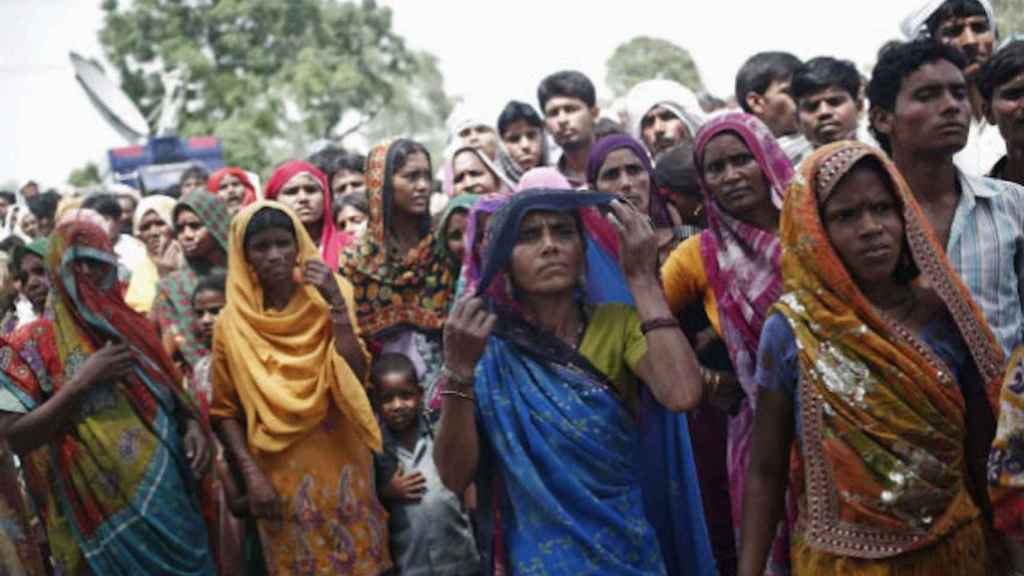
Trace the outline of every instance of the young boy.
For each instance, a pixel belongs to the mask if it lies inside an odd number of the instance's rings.
[[[811,59],[795,71],[791,83],[791,92],[797,104],[797,113],[801,132],[815,149],[837,141],[858,139],[859,119],[864,107],[861,95],[861,77],[855,66],[850,62],[825,56]]]
[[[414,365],[405,355],[387,353],[379,356],[372,366],[371,375],[378,412],[383,423],[382,429],[384,444],[383,455],[375,455],[375,468],[379,494],[390,514],[391,550],[401,576],[426,576],[431,575],[464,576],[480,574],[480,562],[470,522],[459,497],[443,486],[433,459],[433,435],[422,413],[422,390],[418,383]]]

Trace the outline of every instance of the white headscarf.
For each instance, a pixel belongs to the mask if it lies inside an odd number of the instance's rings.
[[[915,9],[902,20],[900,27],[901,31],[909,41],[927,34],[926,21],[948,0],[925,0],[922,5]],[[994,11],[990,0],[977,0],[985,11],[990,25],[994,30],[996,23]]]
[[[706,119],[705,115],[694,92],[677,82],[664,79],[655,79],[642,82],[634,86],[627,95],[625,101],[626,110],[629,121],[629,128],[633,137],[642,142],[641,126],[643,118],[653,107],[661,105],[670,110],[684,122],[693,140]]]

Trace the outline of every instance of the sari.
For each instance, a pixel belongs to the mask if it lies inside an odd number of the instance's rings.
[[[242,207],[248,206],[258,200],[256,190],[245,170],[238,167],[226,167],[213,172],[210,176],[207,182],[207,191],[215,195],[219,193],[219,188],[221,181],[225,177],[229,175],[237,178],[245,189],[245,193],[242,202]]]
[[[153,261],[152,256],[147,253],[147,257],[143,259],[142,264],[133,270],[125,297],[126,302],[134,309],[142,313],[147,313],[151,310],[157,294],[157,285],[160,279],[159,269]],[[140,200],[133,215],[133,232],[135,237],[141,239],[141,233],[140,226],[144,217],[151,212],[155,213],[169,226],[173,229],[173,211],[177,201],[169,196],[159,195],[151,195]]]
[[[643,420],[654,400],[641,394],[640,401],[615,378],[596,367],[602,359],[585,355],[606,326],[596,321],[585,330],[579,352],[526,322],[507,294],[507,268],[522,219],[532,210],[576,211],[611,201],[612,195],[561,190],[532,189],[518,193],[496,212],[489,226],[486,263],[477,287],[501,318],[476,371],[477,417],[483,439],[477,485],[480,491],[481,542],[489,568],[510,567],[514,572],[610,574],[665,574],[667,565],[673,573],[714,574],[714,562],[707,537],[685,421],[659,440],[685,442],[656,475],[636,455],[645,448],[656,447],[658,460],[665,458],[666,447],[655,440],[642,442],[632,410],[638,406]],[[585,285],[579,295],[585,308],[593,308],[595,320],[611,305],[636,313],[621,300],[606,298],[622,291],[590,289],[610,282],[625,285],[620,271],[589,267],[591,252],[604,250],[598,241],[587,238],[588,267]],[[590,236],[597,222],[584,225],[584,236]],[[623,349],[627,359],[631,354],[629,346]],[[656,534],[653,525],[665,532]]]
[[[215,326],[212,366],[213,399],[210,411],[212,419],[234,419],[245,423],[248,450],[284,502],[284,522],[257,521],[267,565],[271,574],[308,574],[331,573],[377,576],[392,566],[388,546],[386,513],[377,500],[371,476],[373,451],[381,450],[381,434],[362,383],[368,374],[355,374],[335,348],[329,306],[313,285],[300,284],[284,310],[265,309],[261,285],[247,264],[244,247],[245,232],[253,216],[264,207],[278,210],[291,217],[298,247],[298,266],[321,256],[296,214],[284,205],[263,200],[242,209],[232,222],[226,304]],[[335,275],[347,306],[350,320],[355,324],[351,285]]]
[[[196,335],[194,314],[192,308],[192,297],[200,277],[200,269],[186,259],[185,266],[163,278],[157,283],[157,296],[153,306],[153,313],[162,333],[170,334],[188,366],[193,367],[209,352]],[[172,219],[183,210],[191,210],[198,216],[221,250],[228,252],[227,226],[230,220],[225,203],[217,196],[200,189],[188,193],[179,200],[173,211]]]
[[[306,174],[314,178],[319,184],[323,193],[323,217],[321,227],[321,235],[316,244],[319,248],[321,257],[328,266],[334,270],[337,266],[340,253],[352,241],[352,237],[344,232],[337,230],[332,211],[332,195],[330,186],[325,174],[312,164],[301,160],[290,160],[276,167],[265,187],[265,196],[267,200],[275,200],[284,186],[294,177],[301,174]]]
[[[782,293],[782,280],[779,268],[781,246],[775,233],[749,225],[727,214],[711,196],[705,183],[702,167],[705,147],[712,138],[724,132],[732,133],[741,139],[754,157],[770,188],[773,204],[780,209],[785,190],[793,176],[791,165],[768,128],[756,117],[742,113],[727,113],[710,119],[696,135],[694,156],[705,198],[708,228],[700,235],[700,253],[709,284],[715,296],[721,334],[737,377],[746,395],[736,415],[730,418],[728,434],[728,461],[729,483],[734,528],[738,531],[741,524],[743,492],[752,441],[753,421],[757,390],[755,379],[756,357],[760,335],[770,307]],[[788,528],[784,526],[774,544],[768,574],[784,574],[788,572]]]
[[[65,431],[23,458],[25,475],[34,506],[46,528],[51,554],[57,569],[64,574],[213,574],[213,569],[204,526],[182,439],[181,420],[195,417],[176,378],[176,370],[163,349],[150,322],[127,306],[114,285],[117,260],[105,231],[83,213],[67,214],[50,237],[47,267],[53,283],[49,304],[51,316],[21,328],[1,344],[0,410],[25,414],[40,407],[73,377],[86,358],[109,340],[127,343],[136,361],[132,375],[118,382],[98,382],[86,391]],[[110,266],[106,290],[91,284],[73,267],[77,259],[95,259]]]
[[[651,161],[648,153],[643,144],[631,136],[623,134],[615,134],[604,138],[593,145],[588,159],[586,172],[588,181],[592,189],[597,190],[597,182],[598,176],[609,154],[617,150],[626,149],[632,152],[638,159],[648,175],[650,185],[648,193],[648,215],[651,219],[655,228],[671,228],[673,224],[669,215],[666,200],[656,185]]]
[[[481,150],[472,146],[460,146],[452,152],[445,164],[445,182],[451,181],[451,188],[447,191],[447,195],[451,198],[457,197],[454,191],[454,161],[457,156],[465,152],[473,154],[494,177],[497,185],[497,190],[493,193],[498,194],[507,194],[516,187],[516,182],[510,178]]]
[[[436,246],[436,250],[448,260],[453,265],[453,274],[462,266],[462,260],[458,259],[448,248],[448,232],[447,228],[450,220],[454,215],[460,212],[468,216],[469,212],[481,197],[470,194],[464,194],[453,198],[449,201],[444,210],[437,219],[436,232],[437,237]]]
[[[921,274],[916,281],[936,291],[961,335],[981,381],[986,402],[995,408],[1002,378],[1003,352],[965,286],[951,267],[906,182],[883,152],[859,142],[838,142],[819,149],[802,164],[802,175],[789,187],[781,224],[785,293],[773,309],[784,315],[796,339],[799,376],[797,385],[800,443],[793,465],[793,486],[800,504],[798,528],[794,536],[792,559],[795,573],[882,574],[978,574],[986,572],[986,534],[979,504],[974,501],[966,456],[965,443],[969,422],[965,396],[949,367],[921,340],[874,307],[860,290],[832,246],[819,213],[836,183],[862,160],[871,159],[883,166],[902,212],[909,255]]]

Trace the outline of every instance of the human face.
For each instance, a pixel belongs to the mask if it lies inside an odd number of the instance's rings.
[[[450,215],[447,221],[446,228],[447,248],[457,262],[462,262],[465,249],[465,234],[468,224],[468,213],[464,210],[459,210]]]
[[[175,233],[184,253],[187,258],[197,258],[206,256],[215,246],[215,240],[203,222],[192,210],[182,209],[178,213],[175,222]]]
[[[948,60],[939,60],[923,65],[905,78],[898,93],[893,112],[877,109],[871,119],[876,130],[890,137],[894,155],[906,154],[950,157],[963,148],[967,142],[970,113],[967,86],[962,72]]]
[[[497,178],[484,164],[474,152],[466,150],[456,155],[453,161],[453,177],[454,191],[456,195],[466,193],[478,195],[491,194],[497,192],[498,188]]]
[[[405,162],[393,175],[392,181],[393,189],[392,205],[394,210],[411,216],[420,216],[428,214],[431,184],[431,167],[426,155],[418,151],[408,156]]]
[[[118,201],[120,205],[122,213],[122,217],[119,223],[120,230],[119,233],[124,234],[131,235],[133,226],[132,223],[132,216],[134,213],[137,205],[134,199],[129,196],[119,196]]]
[[[161,255],[165,246],[171,235],[171,231],[170,227],[160,216],[156,211],[151,210],[145,213],[140,221],[139,228],[139,238],[145,243],[148,255],[152,257],[157,257]]]
[[[227,174],[220,180],[217,191],[217,195],[225,202],[229,214],[233,215],[242,209],[246,191],[246,189],[241,179],[231,174]]]
[[[518,120],[507,126],[502,138],[508,152],[521,170],[526,171],[540,165],[543,148],[543,133],[541,128],[530,124],[523,120]]]
[[[23,233],[28,237],[34,239],[40,237],[39,228],[35,216],[26,210],[20,222],[20,226]]]
[[[999,128],[1003,138],[1007,144],[1019,147],[1024,146],[1024,71],[994,90],[989,113],[989,120]]]
[[[382,420],[392,432],[403,432],[415,425],[417,416],[420,410],[422,392],[411,374],[403,372],[390,372],[382,375],[376,382]]]
[[[995,41],[994,31],[985,15],[975,15],[966,17],[952,17],[941,23],[936,31],[936,35],[941,42],[959,48],[968,59],[968,65],[964,72],[967,77],[971,78],[992,55]]]
[[[511,279],[520,292],[527,298],[532,294],[547,295],[570,293],[576,287],[583,265],[583,242],[575,220],[571,213],[536,211],[526,215],[522,221],[519,234],[512,252],[510,270]]]
[[[214,290],[204,290],[195,294],[192,304],[193,311],[196,319],[197,327],[197,332],[202,342],[209,348],[212,341],[215,322],[218,315],[225,305],[226,301],[224,293]]]
[[[100,290],[105,292],[114,286],[114,268],[111,264],[90,258],[77,258],[72,265],[76,271],[86,282]]]
[[[179,190],[180,195],[183,196],[188,193],[205,186],[205,182],[198,178],[190,177],[180,185]]]
[[[31,304],[34,310],[40,311],[44,308],[50,285],[43,260],[35,254],[27,254],[22,257],[18,273],[18,280],[22,291]]]
[[[765,123],[776,137],[786,136],[796,134],[799,130],[796,104],[790,92],[790,78],[783,80],[774,80],[762,94],[751,93],[747,95],[748,103],[753,113]]]
[[[854,98],[845,90],[837,86],[830,86],[823,90],[801,98],[799,102],[798,115],[802,133],[815,148],[837,141],[855,138],[863,101]]]
[[[365,183],[365,178],[362,173],[343,169],[338,171],[333,175],[331,183],[332,192],[336,200],[348,194],[358,192],[365,192],[366,188]]]
[[[365,233],[367,225],[368,217],[365,213],[355,207],[350,205],[346,205],[340,210],[337,225],[338,229],[353,234],[357,237],[361,237]]]
[[[597,116],[597,108],[588,108],[584,102],[577,98],[562,96],[554,96],[547,101],[544,109],[545,121],[546,126],[557,144],[565,150],[575,150],[589,147],[593,140],[593,126]]]
[[[627,148],[619,148],[608,154],[598,173],[596,180],[597,191],[601,192],[619,195],[626,199],[643,214],[647,214],[649,210],[650,194],[650,176],[640,160],[633,151]]]
[[[888,180],[875,165],[862,163],[850,170],[839,182],[823,207],[822,218],[825,230],[834,248],[845,266],[862,291],[890,283],[900,261],[903,247],[904,227],[899,207]]]
[[[458,133],[463,145],[467,146],[471,146],[480,150],[486,154],[492,160],[496,158],[497,146],[498,137],[494,129],[485,125],[477,125],[464,128]]]
[[[704,179],[711,196],[719,206],[732,216],[749,223],[757,220],[757,215],[766,210],[774,210],[770,195],[770,188],[755,158],[742,139],[732,132],[723,132],[713,137],[705,147],[703,163]]]
[[[289,230],[278,228],[269,228],[252,235],[245,244],[245,256],[248,263],[254,270],[259,281],[265,292],[269,286],[280,287],[289,286],[294,283],[292,271],[296,268],[297,256],[297,246],[295,238]]]
[[[324,214],[324,201],[323,190],[319,181],[308,173],[300,173],[292,177],[281,189],[277,200],[292,209],[304,225],[309,226],[322,222]]]
[[[690,140],[692,137],[682,119],[673,111],[661,105],[657,105],[649,110],[644,116],[641,122],[641,134],[644,142],[651,154],[655,155],[673,146]]]

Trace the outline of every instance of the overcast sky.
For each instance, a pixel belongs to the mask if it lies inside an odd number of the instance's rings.
[[[642,0],[608,3],[579,0],[382,0],[393,9],[395,29],[414,47],[432,52],[439,58],[449,94],[483,100],[496,108],[512,97],[534,103],[536,85],[546,73],[571,67],[589,74],[603,91],[604,63],[618,45],[638,35],[665,38],[690,50],[708,88],[717,95],[729,95],[736,70],[746,57],[759,50],[788,50],[803,58],[829,54],[868,64],[883,41],[897,37],[899,19],[922,0],[862,0],[856,3],[813,0],[777,0],[768,3],[745,0],[689,0],[685,2]],[[72,169],[90,161],[102,162],[107,148],[123,144],[121,138],[101,119],[77,84],[66,54],[70,49],[95,58],[102,54],[96,36],[103,20],[99,0],[0,0],[0,21],[8,23],[0,39],[0,111],[0,184],[34,178],[48,186],[63,183]]]

